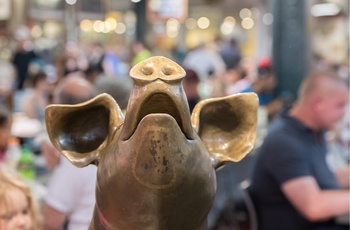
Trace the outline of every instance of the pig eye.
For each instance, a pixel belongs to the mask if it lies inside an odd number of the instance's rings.
[[[152,75],[153,73],[153,69],[148,67],[145,67],[141,69],[141,72],[145,75]]]
[[[164,75],[169,75],[173,74],[173,69],[171,68],[163,68],[162,71]]]

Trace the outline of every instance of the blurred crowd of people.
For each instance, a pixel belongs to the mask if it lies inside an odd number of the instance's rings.
[[[12,159],[8,150],[12,139],[11,127],[16,120],[12,117],[16,114],[40,121],[42,128],[41,132],[33,134],[31,146],[36,155],[43,157],[45,162],[44,166],[49,176],[45,198],[40,202],[41,214],[37,216],[38,212],[29,189],[16,176],[12,176],[5,170],[0,170],[0,229],[17,229],[10,227],[15,224],[28,226],[24,229],[41,229],[40,222],[43,229],[86,229],[91,219],[94,202],[95,177],[96,169],[93,165],[83,169],[77,169],[61,156],[48,140],[45,132],[45,107],[51,104],[76,104],[90,99],[100,93],[109,93],[117,102],[123,111],[125,110],[133,81],[128,77],[128,70],[141,61],[155,55],[164,55],[153,51],[142,41],[135,41],[128,50],[121,47],[105,47],[97,41],[84,47],[74,43],[67,43],[63,52],[62,59],[58,62],[49,63],[43,54],[34,52],[33,48],[27,40],[21,40],[13,54],[12,62],[0,61],[0,163],[5,165],[8,159]],[[295,99],[287,92],[277,93],[278,80],[271,57],[255,61],[248,57],[243,57],[238,42],[234,39],[228,40],[218,39],[212,44],[201,44],[189,51],[181,59],[174,53],[168,58],[175,59],[185,70],[187,75],[182,82],[191,112],[199,101],[206,98],[227,96],[238,93],[254,92],[258,95],[260,108],[258,123],[264,123],[258,128],[265,133],[268,125],[289,109],[297,99],[304,99],[306,92],[302,90],[300,98]],[[347,106],[347,112],[343,119],[340,115],[333,121],[334,127],[321,127],[320,131],[332,131],[329,138],[330,148],[326,149],[327,162],[320,162],[330,168],[326,175],[337,174],[339,169],[345,169],[345,176],[349,176],[349,95],[341,106]],[[301,188],[296,186],[297,182],[290,182],[289,179],[301,176],[313,176],[306,173],[296,175],[290,172],[291,176],[278,180],[282,190],[278,186],[274,192],[286,203],[285,197],[292,201],[292,205],[297,202],[296,209],[307,216],[306,219],[311,222],[330,217],[337,212],[311,217],[300,203],[304,202],[291,193]],[[331,69],[344,80],[349,80],[349,66],[333,66],[318,58],[316,67],[322,71]],[[271,161],[269,168],[284,167],[284,163]],[[266,145],[275,145],[274,141],[281,138],[277,132]],[[283,149],[289,147],[281,139],[279,146]],[[261,189],[259,183],[253,181],[253,188]],[[325,189],[339,189],[335,186],[325,186]],[[265,175],[258,170],[254,177]],[[264,203],[264,198],[258,197],[260,203]],[[319,112],[325,112],[331,108],[324,108]],[[29,140],[14,137],[21,139],[21,144]],[[262,163],[270,160],[262,160],[256,164]],[[349,189],[343,193],[349,196]],[[270,210],[258,209],[264,213]]]

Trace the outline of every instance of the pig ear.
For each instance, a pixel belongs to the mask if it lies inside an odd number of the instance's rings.
[[[214,166],[216,168],[229,161],[237,162],[241,160],[253,147],[255,141],[257,121],[258,98],[255,93],[242,93],[220,98],[214,98],[201,101],[194,108],[191,119],[192,125],[213,158]]]
[[[111,139],[114,134],[121,126],[124,120],[123,114],[116,102],[109,94],[102,94],[86,102],[74,105],[51,105],[46,108],[46,124],[49,137],[54,146],[73,164],[78,167],[83,167],[91,163],[97,165],[102,152],[111,140]]]

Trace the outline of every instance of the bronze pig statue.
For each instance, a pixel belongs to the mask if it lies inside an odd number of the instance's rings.
[[[225,97],[203,100],[196,105],[191,116],[185,94],[181,82],[186,73],[178,64],[164,57],[157,56],[144,60],[131,69],[130,74],[134,82],[125,117],[114,99],[106,94],[102,94],[87,102],[75,105],[49,105],[46,110],[46,119],[47,130],[52,143],[71,163],[78,167],[94,164],[98,166],[97,177],[95,210],[89,229],[145,230],[189,230],[206,229],[206,219],[211,207],[216,190],[216,180],[215,169],[229,161],[238,162],[252,149],[255,140],[258,100],[255,93],[239,94]]]

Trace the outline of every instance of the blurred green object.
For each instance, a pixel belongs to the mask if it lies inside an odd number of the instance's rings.
[[[140,62],[147,59],[148,57],[149,59],[152,55],[150,51],[146,49],[143,50],[138,53],[137,53],[132,62],[132,66],[134,66]]]
[[[24,145],[21,150],[21,154],[19,159],[17,169],[20,175],[25,179],[31,180],[34,179],[35,175],[35,171],[34,164],[35,157],[34,155],[29,148],[25,145]]]

